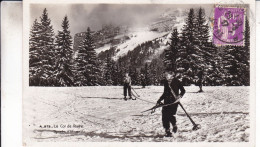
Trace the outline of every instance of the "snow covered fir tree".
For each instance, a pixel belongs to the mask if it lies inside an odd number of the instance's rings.
[[[55,61],[55,51],[54,40],[55,36],[54,35],[54,31],[52,27],[50,18],[48,16],[47,10],[45,9],[44,8],[42,16],[40,18],[40,22],[37,22],[37,19],[35,20],[31,30],[31,33],[29,41],[29,48],[30,60],[29,62],[30,78],[29,82],[31,86],[53,86],[53,82],[56,78],[53,74],[54,67]]]
[[[176,22],[176,17],[164,18],[168,15],[162,17],[160,22],[149,24],[150,30],[141,32],[134,32],[127,26],[119,26],[111,24],[101,24],[103,28],[93,30],[86,26],[87,29],[75,34],[71,34],[70,29],[74,22],[69,22],[69,18],[66,16],[62,19],[61,28],[55,36],[51,20],[46,9],[44,9],[40,18],[33,21],[30,32],[29,45],[29,86],[99,86],[122,85],[123,81],[124,73],[128,72],[132,80],[132,85],[142,85],[141,79],[144,80],[146,85],[161,85],[164,70],[174,71],[183,84],[188,86],[196,83],[198,79],[197,75],[198,69],[203,70],[204,76],[203,85],[216,86],[220,85],[233,86],[250,85],[250,28],[248,18],[245,19],[244,46],[226,45],[228,46],[216,46],[212,41],[211,23],[203,8],[192,8],[180,14],[184,18],[182,22]],[[181,28],[177,26],[181,24]]]
[[[58,31],[55,42],[56,47],[55,52],[55,57],[56,61],[54,67],[54,73],[52,73],[56,76],[55,81],[56,86],[72,86],[74,85],[73,81],[73,77],[72,68],[73,67],[72,62],[72,57],[73,53],[72,46],[72,38],[70,34],[69,27],[69,23],[68,18],[69,17],[65,16],[62,22],[62,31]]]
[[[77,57],[75,58],[75,62],[74,77],[75,85],[82,86],[92,86],[97,85],[97,78],[96,76],[98,72],[97,61],[96,57],[96,53],[94,49],[94,43],[91,35],[91,31],[90,28],[88,28],[84,40],[82,41],[77,53]]]

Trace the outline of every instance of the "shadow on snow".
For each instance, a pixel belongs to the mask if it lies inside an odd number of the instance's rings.
[[[87,98],[100,99],[109,99],[122,100],[124,98],[118,98],[104,97],[80,97],[83,98]]]
[[[78,136],[82,136],[82,135],[86,137],[100,137],[110,139],[126,139],[143,138],[162,138],[165,136],[162,134],[155,134],[153,133],[155,132],[143,133],[138,134],[140,135],[126,135],[132,132],[131,131],[123,132],[116,133],[114,132],[98,133],[93,131],[89,132],[79,131],[66,131],[48,130],[33,130],[36,132],[41,132],[39,133],[47,132],[62,135],[58,137],[57,136],[53,137],[33,137],[36,139],[45,139],[56,138],[63,137]],[[146,135],[148,134],[154,134],[152,135]]]

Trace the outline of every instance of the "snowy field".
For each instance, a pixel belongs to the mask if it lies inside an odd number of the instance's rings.
[[[30,88],[30,96],[24,97],[23,103],[24,109],[24,135],[25,142],[30,141],[92,141],[96,142],[101,141],[120,141],[127,142],[131,141],[138,142],[142,141],[169,142],[247,142],[249,141],[249,87],[203,87],[205,93],[196,93],[198,87],[193,86],[185,87],[186,93],[181,102],[186,110],[191,116],[196,123],[200,124],[202,128],[196,131],[192,130],[192,124],[181,108],[178,108],[177,117],[178,132],[173,137],[169,138],[163,137],[164,133],[161,118],[161,108],[157,109],[155,113],[151,114],[148,112],[143,114],[140,112],[150,108],[155,104],[146,102],[147,100],[155,103],[161,95],[163,90],[163,86],[149,86],[142,90],[139,86],[134,86],[135,90],[140,96],[141,99],[124,101],[122,93],[123,93],[122,87],[118,86],[114,86],[100,87],[52,88]]]

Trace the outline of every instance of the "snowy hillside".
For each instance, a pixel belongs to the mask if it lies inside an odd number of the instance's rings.
[[[119,29],[124,31],[119,32],[118,35],[115,35],[117,31],[116,28],[122,28],[120,27],[110,26],[106,29],[111,30],[105,32],[111,32],[106,35],[107,36],[112,36],[112,37],[104,39],[101,37],[95,40],[99,41],[99,42],[97,46],[99,46],[95,49],[98,54],[102,52],[104,52],[112,48],[115,48],[115,54],[112,58],[115,60],[125,55],[130,51],[131,51],[139,45],[148,41],[151,41],[157,38],[163,39],[164,44],[161,44],[164,46],[160,46],[159,51],[161,48],[160,54],[165,48],[165,46],[168,41],[170,36],[169,35],[172,30],[172,29],[177,28],[179,32],[180,32],[184,24],[186,17],[186,11],[180,9],[174,10],[176,9],[169,9],[164,12],[156,19],[145,27],[143,28],[127,27],[127,29]],[[75,44],[79,44],[80,40],[80,35],[82,35],[82,33],[78,33],[75,37],[75,42],[78,42]],[[166,38],[159,38],[164,36],[167,35],[169,36]],[[101,32],[103,33],[106,30],[102,28]],[[157,53],[153,56],[157,56],[158,51]],[[77,48],[75,49],[73,50],[77,50]],[[97,34],[99,33],[94,33]],[[76,46],[78,45],[73,45]]]
[[[175,28],[177,28],[179,32],[180,32],[182,28],[185,23],[186,15],[187,12],[185,10],[177,9],[167,9],[166,11],[162,13],[159,17],[150,24],[148,24],[147,28],[129,28],[129,32],[127,35],[130,39],[122,43],[115,46],[116,48],[116,55],[112,58],[115,60],[127,54],[127,52],[132,50],[138,46],[139,45],[148,41],[151,41],[157,38],[162,40],[163,44],[160,44],[160,46],[155,53],[155,54],[148,58],[150,59],[154,56],[158,56],[166,47],[167,42],[169,42],[170,35],[171,31]],[[111,44],[106,44],[106,45],[95,50],[99,53],[103,51],[105,51],[111,48]],[[166,35],[168,36],[166,37],[162,37]]]
[[[177,118],[178,131],[173,137],[167,138],[163,137],[164,133],[161,118],[161,109],[156,110],[155,114],[143,113],[140,112],[152,107],[163,92],[163,86],[149,86],[143,90],[138,87],[134,87],[136,92],[139,94],[141,99],[125,101],[123,99],[122,90],[122,86],[115,86],[97,87],[80,87],[43,88],[30,87],[30,96],[24,97],[24,133],[25,143],[32,141],[121,141],[125,142],[132,141],[136,142],[151,141],[188,142],[249,142],[249,124],[249,87],[204,87],[204,93],[196,93],[198,87],[193,86],[185,87],[186,93],[181,102],[186,110],[195,122],[201,125],[201,129],[192,132],[192,125],[182,109],[178,107]]]
[[[156,32],[145,30],[139,30],[137,31],[131,32],[127,35],[131,38],[128,40],[127,40],[121,44],[115,46],[116,50],[116,55],[113,57],[116,61],[120,56],[124,56],[127,52],[132,50],[138,46],[139,45],[145,42],[150,41],[163,36],[169,33],[170,32]],[[104,47],[98,48],[96,50],[97,53],[100,53],[101,51],[105,51],[111,48],[111,45],[105,45]]]

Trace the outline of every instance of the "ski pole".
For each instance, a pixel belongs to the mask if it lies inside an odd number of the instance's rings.
[[[134,88],[132,88],[135,93],[139,98],[141,96],[139,95],[138,95],[136,91],[135,92]]]
[[[179,101],[179,104],[184,111],[185,113],[188,117],[191,122],[192,122],[193,126],[193,130],[197,130],[201,128],[201,126],[200,125],[195,123],[186,111],[181,103]]]

